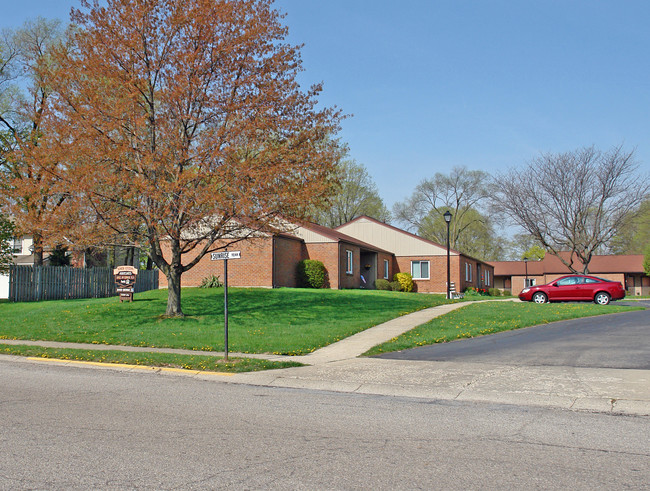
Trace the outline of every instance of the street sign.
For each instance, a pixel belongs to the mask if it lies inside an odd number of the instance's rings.
[[[236,259],[240,259],[241,257],[241,251],[225,251],[221,252],[217,252],[211,253],[211,260],[214,261],[219,260]]]
[[[211,261],[224,260],[224,359],[228,362],[228,259],[241,259],[241,251],[225,251],[211,253]]]

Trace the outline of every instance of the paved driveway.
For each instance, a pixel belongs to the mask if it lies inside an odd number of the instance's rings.
[[[399,352],[382,354],[380,358],[411,360],[475,362],[505,364],[519,366],[559,366],[601,368],[650,369],[650,310],[625,313],[565,321],[475,338],[416,348]],[[650,302],[643,302],[647,308]]]

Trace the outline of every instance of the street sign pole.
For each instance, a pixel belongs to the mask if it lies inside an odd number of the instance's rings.
[[[227,257],[224,261],[224,277],[225,275],[224,284],[224,338],[225,354],[224,358],[227,363],[228,359],[228,260]]]
[[[224,260],[224,357],[225,361],[228,361],[228,286],[228,259],[241,259],[241,251],[228,251],[227,249],[223,252],[219,252],[211,253],[211,260],[215,261],[220,260]]]

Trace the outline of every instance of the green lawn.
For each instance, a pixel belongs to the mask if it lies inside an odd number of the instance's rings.
[[[166,308],[167,290],[160,290],[136,294],[134,303],[120,303],[117,298],[52,301],[33,303],[0,303],[0,339],[46,340],[104,344],[162,347],[223,351],[224,345],[223,288],[213,289],[182,289],[182,302],[185,318],[166,318],[162,315]],[[424,294],[354,290],[260,289],[230,288],[229,293],[229,350],[233,352],[291,354],[304,354],[406,313],[446,303],[443,296]]]
[[[427,345],[452,341],[458,339],[474,337],[562,320],[642,309],[642,307],[629,307],[613,304],[601,306],[590,303],[563,303],[543,304],[511,302],[488,302],[471,304],[433,320],[383,344],[377,346],[365,353],[370,356],[382,353],[402,350]]]
[[[48,358],[66,360],[83,361],[160,367],[177,368],[190,370],[234,373],[304,366],[299,363],[290,361],[284,362],[272,361],[249,358],[229,358],[226,362],[223,357],[204,355],[190,355],[148,352],[128,352],[116,350],[95,350],[47,348],[43,347],[22,345],[9,345],[0,343],[0,354],[29,357]]]

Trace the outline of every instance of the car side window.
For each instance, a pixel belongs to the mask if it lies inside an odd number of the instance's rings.
[[[585,278],[585,283],[591,284],[598,283],[600,282],[596,280],[591,278]]]
[[[557,283],[558,286],[564,286],[577,284],[576,283],[577,278],[573,277],[569,277],[571,278],[565,278],[561,280],[560,279]]]

